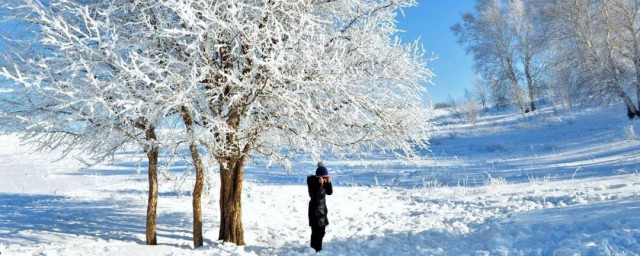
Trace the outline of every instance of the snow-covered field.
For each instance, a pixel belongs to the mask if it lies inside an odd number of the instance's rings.
[[[405,164],[379,155],[363,161],[326,160],[335,179],[334,195],[328,198],[330,224],[321,255],[640,255],[640,141],[628,139],[628,126],[640,133],[640,121],[630,121],[617,109],[602,108],[573,112],[563,112],[547,108],[526,116],[504,111],[481,117],[476,127],[442,113],[436,119],[440,124],[434,134],[431,151],[423,152],[425,159]],[[145,164],[135,152],[123,152],[116,163],[83,169],[75,159],[65,159],[55,162],[57,154],[35,152],[20,144],[15,135],[1,135],[0,140],[0,251],[3,255],[315,255],[308,245],[310,231],[306,218],[308,197],[302,180],[313,171],[314,162],[296,160],[290,173],[278,167],[265,168],[259,161],[248,166],[243,201],[243,216],[247,246],[238,247],[216,241],[218,228],[217,175],[210,175],[210,193],[204,197],[205,246],[196,250],[191,247],[190,175],[184,176],[180,164],[161,178],[158,218],[158,246],[143,246],[146,203],[146,181]]]

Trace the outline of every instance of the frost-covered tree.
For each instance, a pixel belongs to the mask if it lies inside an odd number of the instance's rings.
[[[422,51],[414,44],[406,44],[392,37],[396,33],[395,18],[399,7],[414,5],[414,1],[263,1],[244,4],[234,1],[213,4],[201,1],[166,2],[179,16],[181,25],[167,32],[166,36],[181,40],[179,44],[186,52],[193,71],[188,79],[199,88],[184,96],[189,98],[198,128],[199,139],[219,165],[222,185],[220,197],[221,217],[220,239],[244,245],[241,217],[241,196],[244,167],[250,156],[256,153],[285,164],[288,156],[295,152],[305,153],[317,158],[327,151],[340,156],[348,153],[365,154],[374,149],[381,149],[399,156],[413,156],[415,147],[426,147],[428,122],[426,109],[422,105],[421,95],[424,89],[420,84],[431,77]]]
[[[95,76],[95,80],[105,80],[112,87],[135,94],[150,91],[152,99],[136,101],[120,101],[121,95],[112,98],[95,95],[97,101],[117,101],[127,112],[149,114],[139,111],[139,106],[150,106],[151,116],[162,117],[159,124],[174,123],[177,118],[182,120],[179,129],[192,154],[195,166],[202,166],[196,147],[203,146],[218,164],[221,179],[219,239],[244,245],[241,202],[244,167],[250,157],[258,154],[285,165],[292,154],[303,153],[317,159],[326,152],[341,157],[349,155],[366,155],[376,149],[403,158],[416,157],[415,150],[426,147],[429,132],[428,111],[422,102],[423,82],[429,81],[433,73],[426,67],[427,59],[418,45],[405,43],[396,38],[395,18],[401,8],[416,5],[415,1],[352,0],[348,1],[281,0],[245,1],[162,0],[149,3],[115,0],[94,3],[78,1],[54,2],[50,5],[72,5],[88,15],[70,15],[70,11],[51,12],[53,17],[81,17],[75,25],[54,21],[64,27],[72,27],[68,34],[73,38],[80,36],[76,41],[65,39],[51,52],[45,51],[42,56],[46,59],[69,58],[77,63],[68,63],[70,72],[83,74],[84,56],[65,50],[86,47],[117,60],[116,72]],[[26,68],[17,68],[15,72],[4,72],[15,77],[14,81],[46,88],[37,75]],[[197,174],[194,196],[194,244],[198,246],[196,227],[199,221],[196,213],[199,200],[197,189],[202,176]],[[133,84],[144,87],[141,92],[134,86],[111,78],[120,72],[130,77]],[[69,81],[65,86],[84,88],[86,83]],[[97,24],[101,27],[99,35],[88,34]],[[56,120],[55,115],[47,112],[47,120]],[[48,65],[41,69],[58,73]],[[78,76],[89,80],[92,76]]]
[[[632,91],[635,91],[637,107],[636,116],[640,118],[640,2],[635,0],[610,0],[602,2],[606,6],[605,11],[609,19],[612,19],[611,26],[619,32],[623,43],[618,47],[622,47],[621,52],[621,56],[627,60],[627,68],[631,69],[632,77]],[[610,3],[610,7],[606,5]]]
[[[546,13],[551,21],[550,34],[554,45],[556,60],[559,66],[569,67],[561,70],[560,77],[571,79],[579,76],[579,87],[589,91],[588,96],[606,100],[613,99],[622,101],[626,105],[628,118],[632,118],[640,115],[640,111],[634,102],[631,92],[635,91],[636,97],[640,98],[640,32],[638,11],[640,6],[637,1],[617,0],[569,0],[567,1],[552,1],[546,4]],[[572,83],[572,79],[563,82]]]
[[[148,51],[155,42],[142,37],[141,28],[148,25],[143,13],[132,14],[120,11],[114,1],[109,2],[37,1],[25,1],[5,2],[4,8],[11,11],[7,18],[9,23],[18,24],[24,28],[23,36],[9,41],[10,48],[5,51],[2,73],[6,87],[1,95],[2,121],[5,126],[22,131],[23,139],[45,150],[61,148],[65,153],[84,158],[91,163],[99,163],[117,151],[132,145],[139,145],[145,152],[148,162],[149,191],[146,226],[146,244],[156,244],[156,224],[158,188],[157,176],[160,141],[158,129],[175,108],[170,97],[175,91],[166,81],[165,70],[151,61],[157,59],[158,51]]]
[[[540,27],[534,0],[510,0],[505,3],[500,0],[478,0],[475,9],[476,13],[468,13],[463,16],[463,22],[452,26],[452,30],[459,38],[458,42],[466,48],[474,57],[474,68],[485,77],[493,77],[503,80],[499,85],[507,85],[512,99],[516,101],[523,112],[536,111],[535,101],[538,83],[542,78],[547,68],[548,63],[543,42],[545,38],[544,31]]]

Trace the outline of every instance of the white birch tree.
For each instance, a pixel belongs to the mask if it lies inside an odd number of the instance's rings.
[[[485,77],[494,77],[505,81],[498,84],[507,85],[512,98],[518,105],[523,112],[536,111],[536,106],[535,102],[537,98],[536,94],[539,81],[544,77],[548,63],[543,43],[545,36],[539,25],[540,19],[537,19],[534,0],[508,0],[505,5],[502,0],[480,0],[476,2],[475,13],[468,13],[463,16],[463,22],[452,26],[452,31],[460,38],[458,42],[466,48],[474,57],[474,68]]]
[[[560,65],[573,67],[563,71],[568,72],[577,72],[577,74],[563,74],[564,77],[570,77],[581,76],[580,86],[589,91],[589,95],[607,101],[611,99],[619,100],[625,104],[628,118],[632,118],[640,114],[639,110],[628,91],[637,91],[639,69],[635,65],[640,63],[640,55],[636,55],[638,38],[637,19],[637,1],[615,0],[569,0],[567,1],[555,1],[551,3],[547,10],[549,16],[552,21],[552,39],[556,49],[556,58],[558,62],[567,63]]]

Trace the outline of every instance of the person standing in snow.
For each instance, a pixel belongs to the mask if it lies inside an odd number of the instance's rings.
[[[326,195],[332,195],[333,191],[331,182],[331,178],[328,174],[328,171],[323,162],[318,162],[315,176],[313,175],[307,177],[308,192],[310,197],[308,214],[309,224],[312,230],[311,239],[311,246],[317,252],[322,250],[322,240],[325,234],[325,229],[329,222],[327,216],[328,210],[326,204]]]

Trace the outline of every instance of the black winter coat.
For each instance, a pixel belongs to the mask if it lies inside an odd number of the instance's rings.
[[[308,176],[307,179],[308,192],[310,197],[308,213],[309,221],[309,226],[316,226],[321,227],[329,225],[329,222],[327,216],[328,210],[326,204],[326,195],[332,195],[333,191],[331,183],[325,181],[323,185],[320,184],[317,176]]]

